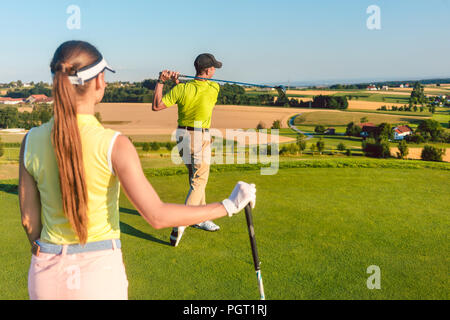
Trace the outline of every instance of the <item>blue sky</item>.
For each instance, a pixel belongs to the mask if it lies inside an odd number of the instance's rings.
[[[296,0],[257,0],[176,0],[168,1],[134,0],[123,1],[109,0],[28,0],[24,1],[2,1],[0,8],[1,47],[0,52],[0,82],[21,81],[50,81],[49,62],[57,46],[66,40],[77,39],[86,40],[97,46],[111,65],[117,69],[117,75],[108,75],[107,80],[139,81],[148,78],[155,78],[160,70],[168,68],[187,74],[194,73],[193,61],[199,53],[212,52],[224,67],[216,72],[216,78],[259,83],[280,82],[343,81],[409,79],[418,79],[450,76],[450,0]],[[379,6],[381,14],[381,30],[369,30],[365,24],[370,15],[365,10],[371,5]],[[68,30],[66,23],[70,15],[66,11],[70,5],[77,5],[81,11],[81,29]]]

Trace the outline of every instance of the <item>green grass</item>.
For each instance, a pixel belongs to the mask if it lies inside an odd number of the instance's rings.
[[[342,111],[349,112],[356,112],[373,113],[403,116],[415,116],[423,118],[430,117],[432,116],[432,113],[428,111],[420,112],[421,111],[416,112],[412,111],[398,111],[378,110],[369,110],[359,109],[349,110],[347,109]]]
[[[414,161],[384,160],[333,159],[291,162],[292,166],[305,166],[301,168],[282,168],[274,176],[261,176],[258,170],[244,170],[237,166],[226,171],[212,170],[207,189],[207,202],[219,201],[228,196],[237,180],[243,180],[256,183],[258,197],[253,217],[267,299],[448,299],[448,238],[450,205],[448,201],[450,170],[448,165]],[[179,247],[175,249],[168,245],[169,229],[154,230],[140,217],[123,194],[120,198],[123,251],[128,278],[130,299],[257,299],[258,295],[244,214],[215,221],[221,226],[220,232],[210,233],[191,228],[187,229]],[[27,274],[30,258],[28,244],[21,226],[17,197],[16,180],[0,182],[0,201],[2,205],[2,222],[0,231],[2,243],[0,280],[2,284],[1,299],[27,299]],[[187,175],[153,176],[154,170],[176,170],[169,169],[149,169],[148,178],[162,199],[168,202],[183,203],[187,190]],[[378,265],[381,269],[381,290],[368,290],[366,268],[371,265]],[[330,166],[370,166],[376,168],[330,168]],[[435,169],[425,169],[426,164]],[[396,168],[376,167],[384,165]]]
[[[354,99],[358,101],[384,102],[388,105],[393,103],[408,104],[410,96],[402,95],[387,94],[379,93],[372,93],[363,90],[361,91],[340,92],[332,95],[337,96],[345,96],[349,97],[350,96]]]
[[[421,117],[413,116],[389,115],[378,113],[356,112],[333,112],[322,110],[324,111],[316,111],[305,113],[295,119],[294,123],[297,125],[313,125],[336,126],[341,126],[346,125],[350,122],[359,123],[362,117],[367,117],[369,121],[375,124],[379,124],[383,122],[392,123],[416,123],[422,119]]]
[[[8,147],[4,147],[4,152],[3,156],[0,157],[0,164],[4,164],[17,163],[19,159],[20,148],[14,147],[10,148]]]
[[[434,114],[432,115],[432,119],[440,122],[443,128],[450,129],[450,108],[438,108]]]

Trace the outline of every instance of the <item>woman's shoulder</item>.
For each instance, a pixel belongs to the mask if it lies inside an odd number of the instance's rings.
[[[53,126],[53,122],[54,124],[53,118],[48,121],[49,122],[44,123],[39,126],[35,127],[33,127],[28,131],[27,135],[28,137],[33,136],[39,137],[44,136],[49,136],[51,133]]]

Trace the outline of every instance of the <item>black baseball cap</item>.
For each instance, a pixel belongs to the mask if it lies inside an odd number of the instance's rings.
[[[194,65],[197,71],[200,71],[207,68],[213,67],[217,68],[221,68],[222,66],[222,62],[217,61],[213,55],[209,53],[204,53],[197,56],[197,57],[194,62]]]

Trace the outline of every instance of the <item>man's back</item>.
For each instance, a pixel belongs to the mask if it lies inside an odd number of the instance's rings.
[[[162,100],[166,106],[178,105],[178,125],[181,126],[194,127],[195,121],[200,121],[202,124],[202,128],[209,128],[211,123],[211,118],[213,109],[216,103],[220,87],[217,83],[210,81],[193,80],[186,83],[181,83],[177,85],[168,93],[162,98]]]

